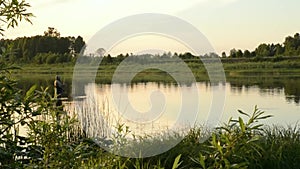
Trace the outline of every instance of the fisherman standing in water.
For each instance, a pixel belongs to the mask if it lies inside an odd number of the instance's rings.
[[[55,106],[59,108],[58,109],[62,111],[62,102],[63,86],[64,86],[60,78],[60,76],[56,75],[54,83],[54,98],[56,101]],[[60,112],[57,112],[56,115],[56,119],[59,124],[60,118]]]
[[[56,75],[54,83],[54,97],[56,100],[56,105],[57,107],[62,106],[62,101],[63,87],[63,83],[61,81],[60,76]]]

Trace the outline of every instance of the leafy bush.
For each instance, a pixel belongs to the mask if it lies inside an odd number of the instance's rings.
[[[213,133],[208,145],[207,146],[207,150],[200,152],[200,156],[196,159],[193,160],[203,168],[247,168],[251,164],[256,163],[262,156],[263,149],[258,143],[262,136],[262,128],[263,124],[257,124],[258,121],[270,117],[269,115],[263,116],[264,112],[259,110],[255,107],[254,113],[250,116],[239,109],[239,113],[248,117],[248,121],[244,121],[240,116],[237,120],[230,119],[226,125],[216,128],[216,132]]]

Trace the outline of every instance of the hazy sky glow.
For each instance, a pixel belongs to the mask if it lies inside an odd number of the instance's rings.
[[[141,13],[160,13],[167,14],[178,17],[190,23],[198,28],[208,39],[218,53],[225,51],[228,53],[231,48],[254,50],[257,45],[261,43],[282,43],[285,37],[300,32],[300,24],[299,20],[300,12],[299,8],[300,4],[300,0],[289,0],[285,1],[281,0],[190,0],[186,1],[174,0],[153,0],[149,1],[133,0],[112,0],[108,1],[100,0],[45,0],[41,1],[35,0],[27,0],[33,6],[30,10],[36,17],[32,19],[33,25],[26,23],[21,23],[19,27],[15,29],[10,29],[5,32],[5,38],[14,38],[22,36],[28,36],[41,35],[49,26],[57,28],[62,36],[82,36],[86,42],[99,30],[110,23],[123,17]]]

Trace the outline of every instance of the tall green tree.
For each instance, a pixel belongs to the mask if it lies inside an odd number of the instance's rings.
[[[55,37],[60,37],[60,33],[58,32],[56,28],[52,27],[48,27],[48,30],[44,32],[45,37],[46,36]]]
[[[245,50],[243,54],[243,58],[244,57],[248,58],[251,57],[251,54],[249,50]]]
[[[235,48],[231,49],[230,52],[229,57],[232,58],[236,58],[236,54],[237,52]]]
[[[283,55],[284,54],[284,50],[285,50],[283,46],[280,44],[276,44],[275,47],[275,54],[276,56]]]
[[[226,58],[227,57],[226,52],[222,52],[221,56],[223,57],[221,58]]]
[[[243,53],[241,49],[239,49],[236,53],[236,57],[239,58],[243,57]]]
[[[256,56],[262,57],[269,56],[270,56],[270,46],[264,43],[262,44],[260,44],[255,50]]]
[[[297,55],[297,53],[298,55],[297,50],[300,45],[300,37],[299,33],[296,33],[294,36],[294,37],[289,36],[285,38],[284,44],[285,50],[284,54],[288,56]]]
[[[82,37],[80,36],[79,36],[75,39],[74,44],[74,49],[75,53],[80,53],[81,49],[85,46],[85,43]]]

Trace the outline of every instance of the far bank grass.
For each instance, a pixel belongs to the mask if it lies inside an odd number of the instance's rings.
[[[287,60],[276,62],[266,61],[254,62],[248,61],[238,62],[226,60],[222,64],[225,72],[226,78],[260,76],[285,77],[300,77],[300,59],[296,59],[294,60]],[[14,76],[28,76],[51,77],[57,74],[61,75],[68,78],[72,78],[74,70],[74,64],[69,63],[67,64],[47,64],[39,65],[31,64],[17,65],[22,69],[13,71]],[[76,65],[81,75],[82,73],[82,78],[95,75],[97,70],[97,80],[105,83],[110,82],[114,75],[115,71],[118,67],[119,63],[114,64],[98,65],[90,65],[88,64]],[[154,82],[158,81],[171,82],[175,80],[167,73],[157,69],[147,69],[135,75],[134,81],[139,82],[147,82],[149,81]],[[203,64],[199,61],[194,61],[192,62],[187,62],[187,64],[194,75],[197,81],[209,80],[206,69]],[[172,64],[159,65],[155,65],[160,67],[169,66],[169,70],[174,72],[178,71],[176,64],[170,63]],[[124,69],[127,73],[132,71],[132,65]],[[180,71],[176,73],[180,73],[185,74],[185,72]],[[142,66],[137,64],[136,66]]]

